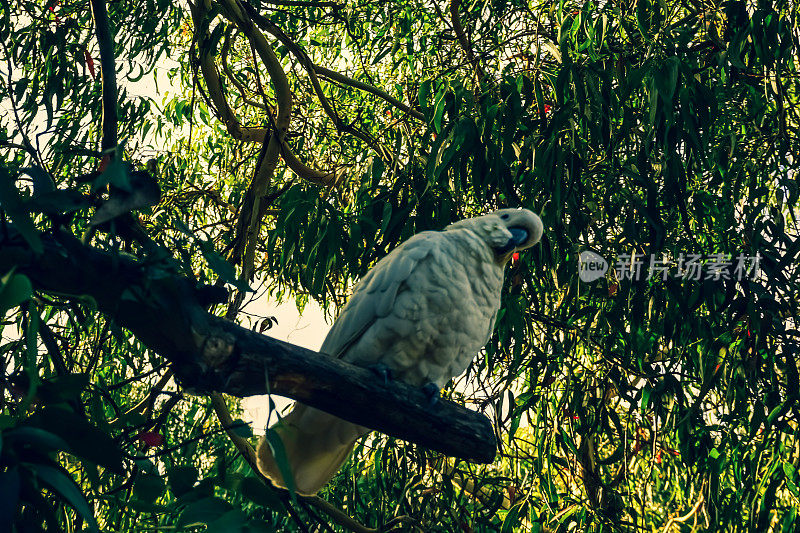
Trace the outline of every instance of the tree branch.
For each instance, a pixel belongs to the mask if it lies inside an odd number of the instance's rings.
[[[91,0],[91,8],[100,55],[102,87],[102,133],[101,148],[103,152],[114,149],[117,145],[117,127],[118,121],[117,98],[118,93],[117,88],[113,40],[105,0]],[[115,154],[110,153],[110,158]]]
[[[265,3],[275,5],[301,7],[314,7],[325,8],[323,7],[341,8],[345,7],[345,4],[341,4],[333,1],[320,1],[298,0],[270,0]]]
[[[393,157],[375,138],[364,131],[350,124],[345,123],[336,111],[332,103],[327,99],[321,86],[313,63],[301,46],[296,43],[284,32],[267,18],[262,16],[249,4],[243,3],[242,5],[251,17],[265,30],[277,38],[298,60],[308,74],[312,87],[325,113],[332,121],[337,131],[349,133],[367,144],[383,159],[393,161]]]
[[[472,50],[468,39],[461,24],[459,12],[459,0],[450,0],[450,12],[452,25],[458,41],[465,53],[474,70],[478,83],[485,77],[485,73],[479,63]]]
[[[410,108],[409,106],[393,97],[380,89],[366,83],[356,80],[336,71],[314,64],[314,68],[318,75],[343,84],[349,86],[359,89],[377,96],[406,113],[417,120],[424,121],[425,117],[420,111]]]
[[[203,47],[201,42],[199,53],[200,68],[207,86],[210,98],[216,107],[227,130],[234,139],[250,142],[265,142],[270,134],[270,128],[255,128],[242,126],[227,103],[213,58],[209,50]],[[289,168],[300,178],[321,185],[328,186],[336,184],[340,177],[334,172],[318,171],[304,164],[297,158],[283,138],[280,138],[280,153]],[[191,5],[192,13],[196,30],[202,27],[202,18],[205,13],[205,7],[199,2]],[[262,35],[260,39],[251,40],[256,48],[259,43],[268,46]],[[207,37],[198,34],[198,42]]]
[[[293,41],[277,26],[261,14],[249,3],[243,1],[242,5],[257,25],[277,38],[295,55],[309,74],[315,91],[318,95],[323,106],[327,106],[315,76],[321,76],[375,95],[417,120],[424,121],[424,115],[419,111],[413,109],[404,103],[385,92],[371,85],[350,78],[340,73],[320,66],[313,63],[302,48]]]
[[[98,310],[129,330],[147,347],[170,360],[177,377],[186,386],[198,392],[222,392],[242,397],[270,392],[297,400],[352,422],[448,455],[476,462],[491,462],[496,452],[496,442],[490,421],[482,415],[445,400],[430,409],[427,397],[420,389],[398,381],[382,384],[370,370],[256,333],[208,313],[203,306],[201,290],[190,280],[170,272],[168,265],[140,262],[86,246],[69,233],[42,234],[46,252],[37,257],[18,235],[0,242],[0,271],[7,271],[13,267],[30,278],[36,290],[74,296],[87,295],[95,300]]]

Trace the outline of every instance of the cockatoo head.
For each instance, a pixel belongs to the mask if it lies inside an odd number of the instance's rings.
[[[445,229],[469,228],[485,240],[495,254],[498,263],[505,264],[514,253],[531,247],[540,240],[543,232],[543,225],[541,220],[536,214],[529,210],[521,208],[506,208],[481,216],[460,221],[450,225]]]

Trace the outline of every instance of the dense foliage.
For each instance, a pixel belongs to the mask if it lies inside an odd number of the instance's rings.
[[[103,0],[1,0],[0,5],[0,254],[13,229],[36,249],[41,235],[64,228],[93,246],[152,264],[153,280],[170,270],[204,282],[233,282],[240,292],[215,311],[247,324],[242,290],[256,273],[273,299],[317,299],[335,313],[351,286],[378,258],[416,232],[499,207],[523,206],[540,213],[546,228],[542,243],[510,265],[501,313],[491,342],[449,394],[493,416],[503,449],[491,466],[468,465],[380,435],[366,442],[320,496],[357,521],[346,526],[338,511],[270,489],[261,482],[220,426],[208,397],[187,395],[174,383],[166,361],[85,300],[41,291],[19,272],[0,272],[2,324],[0,394],[0,517],[13,516],[13,531],[158,529],[240,531],[369,529],[387,526],[428,531],[793,530],[800,498],[800,379],[798,375],[798,154],[800,150],[800,13],[795,2],[660,0],[542,3],[498,0],[475,3],[199,0],[197,4],[120,0],[107,4],[113,47],[104,50],[94,17]],[[101,54],[117,65],[116,142],[110,135],[101,79]],[[608,272],[592,282],[579,279],[579,253],[590,249],[609,262]],[[152,205],[148,174],[161,186],[160,201]]]

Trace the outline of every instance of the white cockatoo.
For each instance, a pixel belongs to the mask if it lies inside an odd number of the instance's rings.
[[[322,344],[320,352],[356,365],[391,373],[392,377],[423,388],[435,402],[442,387],[452,378],[461,374],[491,336],[500,304],[505,266],[513,253],[531,247],[540,240],[543,230],[541,218],[527,209],[502,209],[489,214],[459,221],[446,227],[444,231],[426,231],[415,235],[379,261],[358,284]],[[348,457],[356,441],[371,430],[297,402],[292,411],[271,428],[281,437],[297,493],[314,494],[330,480]],[[277,486],[286,486],[266,439],[262,438],[258,448],[258,466]]]

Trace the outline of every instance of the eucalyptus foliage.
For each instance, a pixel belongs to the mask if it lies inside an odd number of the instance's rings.
[[[499,207],[520,206],[539,212],[546,227],[542,243],[509,265],[502,309],[491,342],[446,393],[493,417],[502,447],[493,465],[468,465],[380,435],[366,441],[321,496],[342,513],[264,486],[218,423],[207,397],[185,395],[171,378],[166,361],[97,310],[94,301],[43,292],[20,273],[0,271],[0,358],[0,517],[13,516],[12,531],[157,529],[238,531],[419,529],[429,531],[793,530],[800,498],[800,379],[798,375],[798,169],[800,110],[800,31],[797,4],[783,1],[638,0],[631,2],[379,2],[208,0],[193,5],[157,0],[107,3],[118,87],[118,147],[102,154],[102,90],[99,48],[90,0],[0,0],[0,251],[13,230],[40,252],[42,236],[65,230],[101,249],[143,260],[155,280],[175,272],[203,283],[224,282],[238,296],[215,311],[245,324],[253,319],[240,309],[253,274],[273,299],[319,300],[334,316],[352,286],[374,262],[412,234]],[[588,249],[608,261],[608,272],[592,282],[579,279],[579,254]],[[155,178],[162,192],[158,205],[133,195],[143,175]],[[291,99],[289,116],[277,73],[266,66],[271,52],[285,76]],[[276,168],[264,168],[271,134],[282,142]],[[148,237],[120,232],[123,218]],[[666,261],[667,271],[652,270],[650,260]],[[131,196],[107,207],[120,189]],[[300,163],[287,166],[290,151]]]

